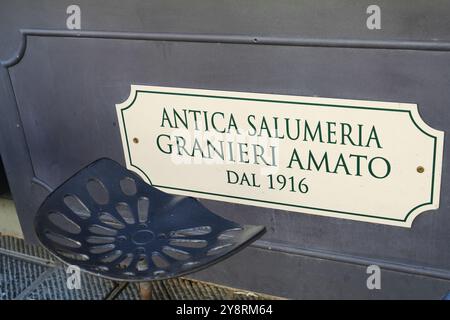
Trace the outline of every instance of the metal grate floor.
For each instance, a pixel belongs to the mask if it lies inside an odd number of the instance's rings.
[[[45,250],[38,246],[26,245],[23,240],[7,236],[0,236],[0,300],[16,299],[33,300],[49,299],[66,300],[104,300],[115,286],[115,282],[81,272],[81,289],[68,289],[66,284],[67,278],[65,266],[56,260]],[[151,282],[153,298],[155,300],[212,300],[225,299],[248,300],[275,299],[274,297],[248,292],[183,278],[174,279]],[[139,299],[137,283],[131,283],[115,298],[121,300],[134,300]]]

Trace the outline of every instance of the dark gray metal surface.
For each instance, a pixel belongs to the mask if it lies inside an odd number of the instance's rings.
[[[17,259],[0,253],[0,300],[8,300],[16,298],[42,274],[45,272],[46,268],[42,266]]]
[[[173,2],[159,1],[79,1],[82,12],[82,32],[64,31],[68,1],[2,1],[0,13],[0,57],[5,60],[0,79],[1,116],[0,149],[25,234],[33,242],[32,219],[39,205],[48,193],[46,185],[54,188],[83,166],[100,157],[108,157],[124,163],[114,106],[129,97],[130,84],[137,84],[342,98],[417,103],[423,120],[433,128],[448,132],[450,127],[449,103],[450,65],[450,3],[446,1],[416,1],[412,7],[409,1],[376,1],[382,9],[382,30],[369,31],[365,25],[367,1],[216,1]],[[389,278],[389,288],[376,292],[378,298],[411,294],[411,287],[428,292],[427,297],[441,298],[444,292],[432,282],[448,288],[450,278],[449,151],[445,140],[440,209],[424,213],[417,217],[410,229],[208,201],[203,202],[215,212],[244,224],[259,224],[268,226],[268,234],[251,250],[255,260],[261,261],[237,276],[242,265],[251,262],[243,253],[234,259],[235,263],[226,268],[214,268],[197,275],[206,279],[288,297],[344,297],[352,290],[368,297],[374,293],[365,287],[365,266],[376,262],[394,275]],[[314,269],[314,259],[326,259],[319,269],[324,276],[308,277],[308,270]],[[349,282],[329,281],[332,277],[340,277],[339,268],[343,264],[348,267]]]
[[[9,192],[9,188],[5,171],[5,170],[0,156],[0,195],[4,194]]]
[[[37,300],[96,300],[112,298],[120,300],[140,300],[138,283],[130,283],[116,296],[112,297],[113,289],[117,288],[118,284],[106,279],[81,272],[80,289],[68,289],[67,284],[68,275],[65,266],[55,262],[45,249],[37,246],[25,244],[23,240],[6,236],[0,236],[0,300],[18,299]],[[184,278],[177,278],[166,280],[151,281],[152,299],[157,300],[168,300],[172,299],[187,300],[214,300],[223,299],[246,300],[278,299],[277,297],[269,296],[228,288]]]

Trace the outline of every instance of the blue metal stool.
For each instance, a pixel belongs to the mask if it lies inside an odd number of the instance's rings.
[[[148,281],[176,277],[197,271],[223,260],[242,249],[266,232],[263,226],[240,225],[216,215],[207,209],[194,198],[170,195],[146,184],[139,176],[112,160],[104,158],[94,162],[78,172],[51,193],[45,200],[38,211],[35,220],[36,233],[43,246],[65,263],[78,266],[84,271],[114,280],[123,281]]]

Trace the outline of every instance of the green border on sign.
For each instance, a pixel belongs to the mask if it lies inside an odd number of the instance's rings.
[[[162,188],[187,192],[193,192],[201,194],[212,195],[222,197],[272,204],[290,207],[300,208],[348,215],[352,215],[384,220],[388,220],[402,222],[406,222],[411,213],[423,206],[431,204],[434,196],[435,170],[437,139],[438,138],[426,132],[418,126],[411,113],[411,110],[405,110],[356,106],[348,106],[328,104],[298,102],[290,101],[274,100],[250,98],[230,97],[196,94],[178,93],[144,90],[136,90],[134,98],[129,105],[121,110],[121,114],[124,131],[126,139],[127,149],[130,165],[140,171],[148,180],[152,186]],[[386,217],[375,216],[357,213],[334,210],[282,203],[264,200],[257,200],[250,198],[227,195],[209,192],[178,188],[153,184],[147,174],[140,168],[132,163],[130,148],[128,141],[126,126],[124,118],[124,111],[130,108],[135,102],[139,93],[147,93],[167,95],[172,95],[198,97],[221,99],[238,100],[275,103],[292,104],[299,105],[329,107],[337,108],[358,109],[392,112],[403,112],[408,113],[414,125],[424,134],[434,139],[433,164],[430,201],[419,205],[410,210],[404,219],[397,219]]]

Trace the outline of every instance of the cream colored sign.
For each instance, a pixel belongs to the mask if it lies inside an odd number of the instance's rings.
[[[444,134],[427,126],[420,117],[416,105],[412,104],[319,98],[295,96],[144,86],[133,86],[128,100],[118,105],[117,110],[127,167],[140,174],[147,182],[166,192],[229,202],[370,222],[410,227],[415,217],[425,210],[438,209]]]

